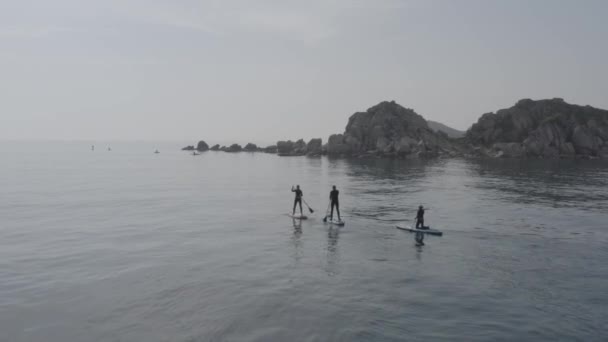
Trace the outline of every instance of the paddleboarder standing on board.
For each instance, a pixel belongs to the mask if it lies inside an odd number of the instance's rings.
[[[293,213],[291,214],[295,215],[296,208],[297,204],[299,204],[300,210],[301,215],[303,216],[302,203],[302,199],[303,193],[298,184],[295,189],[294,189],[293,185],[290,191],[295,192],[295,196],[293,208]]]
[[[339,207],[339,201],[338,196],[339,198],[339,191],[337,190],[335,184],[332,191],[331,191],[329,196],[331,205],[330,220],[334,221],[333,220],[333,216],[334,208],[335,206],[338,217],[338,221],[341,221]]]
[[[421,204],[417,212],[416,221],[416,229],[424,229],[424,215],[425,211],[423,206]]]

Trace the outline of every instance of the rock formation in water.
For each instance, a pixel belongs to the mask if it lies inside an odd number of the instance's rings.
[[[286,141],[281,141],[277,142],[277,151],[279,156],[302,156],[306,155],[313,156],[321,155],[323,151],[322,139],[318,138],[312,139],[307,144],[302,138],[294,142],[290,140]]]
[[[562,157],[599,157],[608,158],[608,111],[587,106],[581,106],[569,104],[558,98],[534,101],[529,99],[520,100],[515,106],[492,113],[485,114],[466,132],[466,140],[475,147],[478,154],[483,156],[520,158],[527,157],[557,158]]]
[[[249,152],[254,152],[258,151],[258,149],[257,145],[252,143],[248,143],[243,149],[244,151]]]
[[[229,146],[231,147],[226,148],[225,151],[226,152],[232,152],[230,153],[236,152],[240,152],[242,151],[242,147],[238,144],[233,144]]]
[[[271,145],[262,149],[263,152],[268,153],[276,154],[277,152],[277,146],[275,145]]]
[[[212,151],[219,151],[220,149],[220,145],[218,144],[214,145],[209,149]]]
[[[208,151],[209,149],[209,148],[208,144],[204,141],[203,142],[202,140],[198,142],[196,150],[200,152]]]
[[[284,156],[289,155],[291,154],[293,150],[294,142],[290,140],[286,141],[278,141],[277,144],[277,152],[280,156]]]
[[[322,139],[318,138],[314,138],[316,139],[311,139],[306,146],[307,155],[312,156],[320,156],[323,152],[323,148]]]
[[[333,155],[357,156],[370,155],[410,157],[418,157],[423,158],[444,155],[455,155],[460,152],[456,143],[452,142],[445,133],[438,133],[430,129],[425,119],[411,109],[407,109],[392,101],[390,102],[382,102],[364,112],[355,113],[350,117],[344,134],[330,135],[326,149],[328,154]]]
[[[195,147],[192,145],[188,145],[190,146],[187,146],[181,149],[184,151],[191,151],[195,150]]]

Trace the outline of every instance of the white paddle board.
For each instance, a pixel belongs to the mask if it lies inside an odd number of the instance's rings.
[[[298,214],[294,214],[296,215],[290,214],[289,213],[286,215],[294,219],[302,219],[300,220],[308,219],[308,217],[304,215]]]
[[[345,221],[341,220],[327,220],[327,223],[339,226],[343,226],[345,225]]]

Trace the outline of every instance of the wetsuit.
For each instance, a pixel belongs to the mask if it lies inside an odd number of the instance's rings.
[[[334,220],[333,219],[333,214],[334,208],[335,206],[336,210],[338,216],[338,220],[340,220],[339,202],[338,198],[339,194],[339,191],[337,190],[333,190],[330,192],[331,210],[330,219]]]
[[[295,196],[293,209],[293,213],[295,216],[295,212],[297,204],[299,203],[300,210],[301,214],[303,214],[302,209],[302,199],[303,193],[301,189],[292,189],[292,192],[295,192]]]
[[[425,213],[424,209],[420,208],[417,213],[416,220],[416,228],[424,228],[424,213]]]

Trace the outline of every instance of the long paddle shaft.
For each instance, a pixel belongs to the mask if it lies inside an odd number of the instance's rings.
[[[310,207],[306,201],[302,198],[303,203],[304,202],[311,214],[314,213],[314,210],[311,208]]]
[[[327,208],[325,217],[323,218],[323,222],[327,222],[327,216],[328,218],[331,203],[328,203],[328,207]]]

